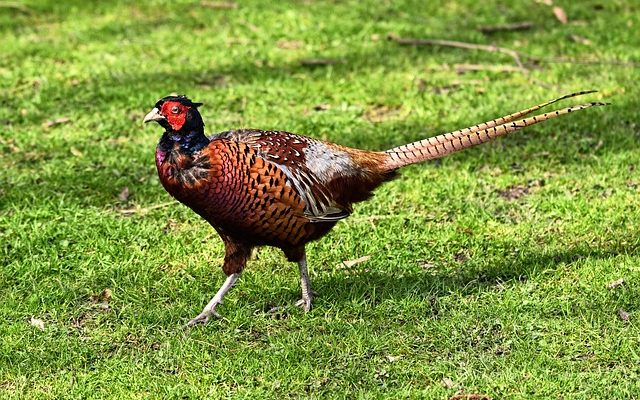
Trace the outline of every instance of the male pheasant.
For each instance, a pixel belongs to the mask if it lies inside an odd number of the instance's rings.
[[[289,261],[297,262],[300,270],[302,298],[297,304],[310,311],[313,298],[305,255],[305,244],[326,235],[337,222],[351,214],[353,204],[368,199],[375,188],[394,177],[396,170],[407,165],[438,158],[512,132],[527,126],[579,110],[604,104],[597,101],[524,118],[528,114],[561,100],[593,92],[585,91],[564,96],[494,120],[383,151],[359,150],[287,132],[250,129],[231,130],[209,137],[205,136],[203,119],[197,109],[202,103],[194,103],[185,96],[169,96],[162,98],[144,118],[144,122],[157,121],[165,130],[156,149],[156,165],[162,185],[171,195],[201,216],[217,231],[225,245],[225,256],[222,268],[227,277],[223,285],[198,316],[189,321],[189,325],[207,322],[211,316],[220,316],[215,309],[239,277],[254,247],[267,245],[281,248]]]

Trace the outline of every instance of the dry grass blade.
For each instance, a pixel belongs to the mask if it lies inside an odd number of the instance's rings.
[[[370,259],[371,257],[372,256],[368,255],[356,259],[343,261],[339,266],[341,266],[349,268],[356,265],[364,262]]]
[[[45,128],[49,128],[53,127],[70,122],[71,120],[70,118],[66,117],[61,117],[54,120],[47,121],[43,123],[43,127]]]

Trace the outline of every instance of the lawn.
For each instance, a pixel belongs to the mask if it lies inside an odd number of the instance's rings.
[[[0,3],[0,386],[0,399],[128,398],[408,398],[447,399],[456,395],[481,394],[496,399],[560,398],[564,399],[635,398],[640,392],[640,62],[640,3],[632,1],[487,1],[244,1],[236,3],[176,0],[147,2],[26,0]],[[239,127],[287,130],[360,148],[383,149],[474,124],[572,92],[588,89],[600,92],[566,102],[605,101],[613,105],[570,114],[438,161],[406,168],[324,238],[307,246],[312,282],[320,297],[307,315],[292,304],[299,298],[298,268],[274,249],[261,248],[219,310],[224,318],[192,329],[184,328],[222,284],[222,245],[215,231],[191,211],[170,198],[158,181],[153,156],[161,128],[140,123],[159,97],[178,91],[200,102],[208,133]],[[520,52],[521,69],[510,54],[439,46],[402,45],[397,38],[440,39],[499,46]],[[532,22],[530,29],[481,33],[480,28],[518,22]],[[620,278],[623,285],[606,287]]]

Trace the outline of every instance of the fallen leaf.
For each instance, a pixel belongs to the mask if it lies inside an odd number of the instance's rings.
[[[349,268],[356,265],[360,263],[362,263],[370,259],[371,257],[370,255],[366,255],[356,259],[343,261],[339,266],[343,266],[344,267]]]
[[[217,9],[234,9],[238,8],[238,4],[233,2],[215,1],[201,1],[201,6],[206,8]]]
[[[624,284],[625,282],[623,278],[621,278],[614,281],[608,283],[606,286],[609,289],[613,289],[618,287]]]
[[[70,122],[71,120],[70,118],[66,117],[60,117],[54,120],[50,120],[43,123],[43,127],[48,129],[49,128],[53,127]]]
[[[277,47],[278,47],[282,49],[298,49],[304,46],[304,42],[297,40],[288,40],[282,39],[284,40],[279,40],[277,43]]]
[[[128,186],[125,186],[121,191],[118,196],[118,197],[121,202],[127,202],[129,198],[130,194],[130,192]]]
[[[394,362],[402,358],[402,356],[397,356],[387,355],[386,358],[390,363]]]
[[[82,157],[83,155],[83,153],[81,151],[74,147],[70,147],[70,149],[69,149],[71,154],[76,157]]]
[[[30,320],[30,325],[31,325],[37,328],[42,331],[44,331],[45,327],[44,322],[43,320],[33,317],[31,317]]]
[[[559,21],[563,24],[567,24],[568,20],[567,16],[565,12],[562,8],[558,6],[553,6],[553,11],[554,15],[558,21]]]
[[[629,321],[630,317],[629,315],[624,309],[620,308],[617,312],[620,319],[624,321]]]

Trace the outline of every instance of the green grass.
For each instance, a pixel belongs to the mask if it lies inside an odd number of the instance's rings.
[[[497,399],[561,398],[565,399],[634,398],[640,393],[640,148],[640,72],[640,5],[631,1],[557,1],[570,18],[567,25],[557,22],[550,7],[533,1],[449,2],[392,1],[348,2],[240,2],[236,9],[203,8],[198,1],[132,2],[32,1],[0,4],[0,332],[0,398],[268,398],[447,398],[459,392],[487,394]],[[320,296],[308,315],[292,306],[299,295],[297,268],[274,249],[261,249],[220,309],[225,318],[188,331],[182,326],[199,311],[222,283],[222,245],[214,231],[186,208],[170,200],[157,179],[153,154],[161,129],[141,126],[141,119],[159,97],[178,91],[206,104],[201,108],[209,133],[240,126],[288,130],[357,147],[381,149],[483,121],[575,90],[601,89],[589,98],[614,104],[563,117],[433,163],[406,168],[400,178],[388,184],[329,235],[308,247],[312,281]],[[389,32],[405,37],[448,39],[513,48],[539,58],[587,58],[597,63],[542,62],[525,73],[483,71],[457,74],[454,64],[513,65],[506,55],[448,48],[404,47],[384,39]],[[532,20],[534,30],[484,35],[476,30],[481,25]],[[530,186],[528,194],[510,200],[501,195],[506,189]],[[336,59],[336,65],[304,66],[299,61],[311,58]],[[381,105],[395,111],[373,122],[366,118]],[[370,260],[349,268],[338,267],[342,261],[369,255]],[[126,217],[121,210],[168,204]],[[607,290],[606,283],[622,277],[626,284]],[[263,311],[275,305],[287,306],[276,316]],[[29,323],[31,316],[44,321],[44,332]],[[108,287],[112,293],[107,305],[98,295]],[[132,193],[125,202],[117,196],[125,186]],[[622,307],[631,317],[626,323],[616,313]],[[573,42],[570,34],[589,39],[590,44]],[[68,118],[67,123],[44,127],[57,118]],[[319,104],[331,105],[326,111],[313,110]]]

